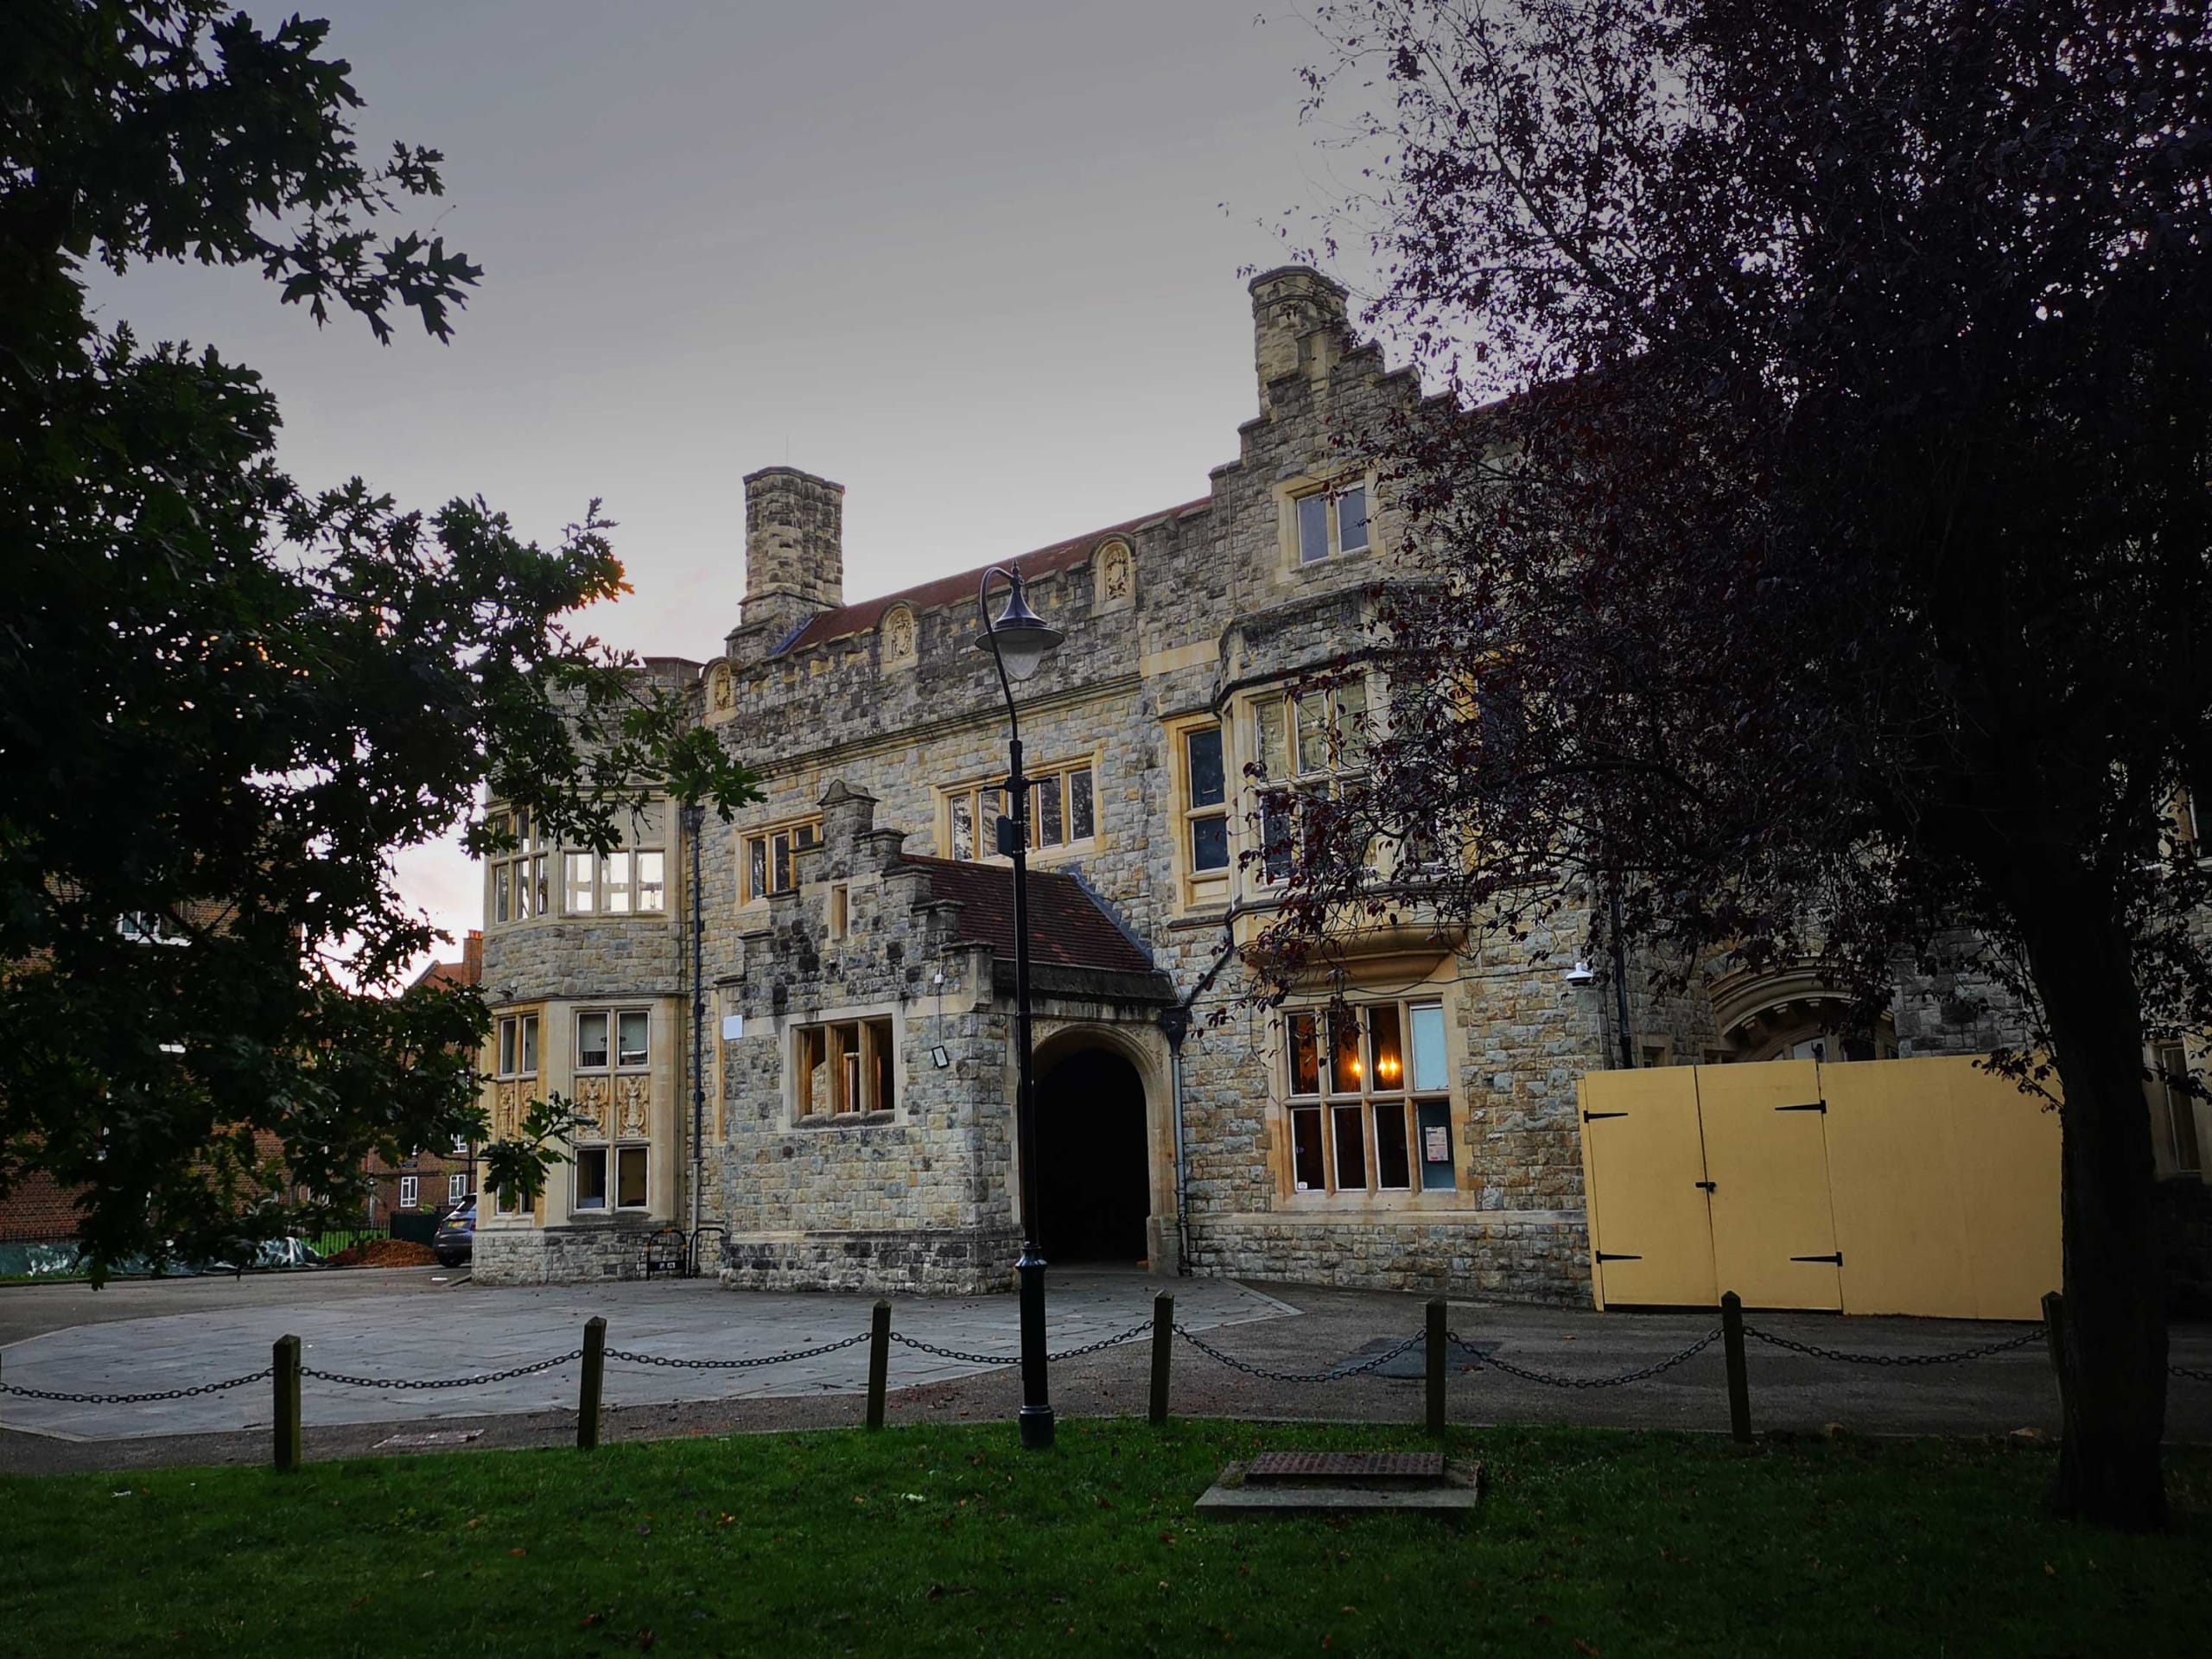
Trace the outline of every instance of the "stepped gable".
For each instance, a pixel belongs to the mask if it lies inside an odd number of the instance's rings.
[[[1065,874],[1032,869],[1029,874],[1032,963],[1136,974],[1151,974],[1155,965],[1122,931],[1077,879]],[[935,899],[957,901],[963,906],[957,931],[962,938],[988,944],[1002,962],[1014,961],[1015,943],[1012,867],[908,855],[900,862],[925,873]]]
[[[780,645],[773,654],[779,656],[874,628],[893,604],[905,604],[918,613],[960,602],[972,604],[986,565],[899,591],[818,613]],[[1210,496],[1157,511],[1033,551],[990,563],[1017,567],[1027,582],[1081,567],[1093,556],[1099,543],[1110,537],[1129,535],[1143,525],[1177,518],[1211,505]]]

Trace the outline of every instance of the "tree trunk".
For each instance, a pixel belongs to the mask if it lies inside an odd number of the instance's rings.
[[[2041,996],[2062,1089],[2064,1337],[2061,1391],[2064,1418],[2060,1469],[2052,1503],[2058,1514],[2132,1530],[2162,1529],[2168,1517],[2160,1460],[2168,1363],[2159,1238],[2152,1201],[2153,1164],[2143,1073],[2143,1037],[2129,942],[2110,905],[2083,891],[2077,877],[2044,885],[2023,920],[2033,981]]]

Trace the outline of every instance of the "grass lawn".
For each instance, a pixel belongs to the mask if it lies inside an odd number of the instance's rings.
[[[2088,1655],[2196,1651],[2212,1559],[2212,1452],[2177,1452],[2169,1476],[2181,1522],[2173,1535],[2139,1540],[2051,1523],[2037,1513],[2051,1453],[1939,1441],[1807,1443],[1740,1453],[1721,1440],[1573,1429],[1465,1433],[1456,1450],[1485,1459],[1493,1479],[1480,1516],[1463,1527],[1408,1516],[1326,1521],[1196,1522],[1188,1506],[1225,1460],[1267,1449],[1416,1448],[1405,1430],[1065,1421],[1053,1453],[1023,1455],[1008,1425],[730,1438],[328,1463],[289,1478],[256,1468],[0,1479],[0,1652],[25,1654],[456,1655],[1164,1652],[1330,1653]]]

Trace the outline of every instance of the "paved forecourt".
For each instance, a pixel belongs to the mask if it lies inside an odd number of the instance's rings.
[[[607,1319],[607,1347],[680,1360],[754,1358],[866,1336],[874,1299],[858,1295],[733,1293],[698,1281],[494,1290],[467,1287],[316,1298],[304,1283],[296,1299],[70,1325],[0,1347],[0,1383],[58,1393],[148,1394],[226,1380],[265,1368],[279,1336],[299,1336],[305,1370],[385,1379],[442,1380],[505,1371],[579,1350],[589,1316]],[[1149,1319],[1155,1289],[1174,1290],[1179,1324],[1203,1330],[1291,1315],[1295,1309],[1229,1280],[1173,1281],[1076,1270],[1057,1275],[1050,1289],[1050,1346],[1055,1353],[1098,1342]],[[184,1398],[113,1405],[0,1395],[0,1427],[85,1441],[229,1432],[269,1426],[273,1396],[267,1381]],[[869,1355],[866,1340],[812,1357],[742,1369],[667,1367],[608,1359],[604,1395],[609,1407],[864,1393]],[[539,1412],[575,1406],[579,1361],[478,1386],[439,1389],[361,1388],[308,1376],[303,1382],[303,1414],[309,1423],[374,1423]],[[894,1333],[1002,1363],[1017,1351],[1017,1300],[1011,1295],[964,1299],[893,1298]],[[994,1368],[977,1360],[942,1357],[894,1341],[889,1358],[892,1388],[950,1380]]]

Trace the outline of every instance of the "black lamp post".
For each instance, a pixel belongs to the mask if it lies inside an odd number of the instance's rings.
[[[1023,1403],[1018,1414],[1021,1443],[1026,1449],[1047,1449],[1053,1444],[1054,1416],[1049,1402],[1044,1279],[1046,1264],[1038,1246],[1037,1136],[1033,1057],[1027,877],[1027,847],[1029,805],[1013,683],[1029,679],[1065,636],[1039,618],[1025,601],[1023,579],[1017,569],[993,566],[981,578],[978,603],[984,626],[975,645],[993,658],[1006,701],[1010,728],[1007,795],[1013,817],[998,821],[998,850],[1010,856],[1014,874],[1018,1064],[1017,1132],[1019,1146],[1018,1175],[1025,1243],[1018,1266]],[[993,577],[1003,578],[1011,591],[997,619],[990,616],[987,597]]]

